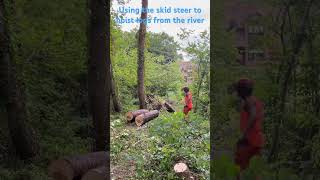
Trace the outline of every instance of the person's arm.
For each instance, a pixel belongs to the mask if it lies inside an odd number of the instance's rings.
[[[247,106],[248,110],[247,108],[249,114],[248,121],[248,125],[244,132],[243,137],[243,138],[246,137],[247,133],[252,129],[255,123],[256,117],[256,106],[254,101],[249,99],[245,100],[247,101]]]

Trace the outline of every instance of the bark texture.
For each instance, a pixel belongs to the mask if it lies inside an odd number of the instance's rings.
[[[10,136],[13,144],[17,153],[21,159],[27,159],[33,157],[37,154],[39,150],[39,146],[35,138],[34,132],[31,127],[27,123],[28,117],[24,100],[23,91],[21,85],[18,80],[17,76],[16,65],[13,60],[12,56],[10,37],[8,31],[8,27],[6,14],[4,1],[0,0],[0,91],[1,95],[4,99],[6,105],[6,109],[8,117],[8,124]]]
[[[141,126],[146,123],[154,119],[159,116],[159,112],[158,110],[155,110],[151,111],[147,113],[142,114],[138,116],[135,118],[135,122],[137,126]]]
[[[171,112],[175,112],[175,110],[173,106],[167,102],[166,103],[165,101],[164,106],[167,110],[167,111],[173,113]]]
[[[108,153],[104,151],[99,151],[101,152],[96,152],[83,155],[74,156],[62,158],[54,161],[50,164],[49,169],[49,176],[53,178],[55,180],[69,180],[78,179],[88,171],[91,169],[106,165],[110,160],[109,155]],[[108,171],[107,167],[105,170]]]
[[[111,65],[110,63],[111,82],[111,91],[112,101],[113,107],[115,112],[120,112],[122,111],[122,107],[120,102],[117,90],[117,88],[115,80],[113,73],[112,63]]]
[[[126,118],[128,123],[131,122],[133,122],[137,116],[138,116],[145,113],[150,112],[146,109],[139,109],[141,110],[131,111],[127,113],[126,114]]]
[[[111,79],[110,75],[110,54],[108,53],[110,50],[109,36],[107,34],[110,27],[109,15],[108,11],[110,6],[109,1],[99,0],[89,0],[89,15],[90,19],[88,36],[89,48],[89,55],[88,78],[88,91],[89,95],[90,111],[92,115],[93,123],[95,130],[95,150],[98,151],[109,150],[110,138],[109,132],[110,120],[110,83]]]
[[[138,63],[137,61],[138,67],[137,71],[138,83],[138,95],[140,107],[140,109],[146,109],[145,96],[144,78],[145,74],[145,68],[144,64],[145,58],[144,54],[145,46],[146,26],[146,22],[144,22],[142,21],[147,19],[147,13],[146,11],[141,13],[141,17],[142,23],[141,21],[138,35]],[[148,0],[142,0],[142,8],[145,9],[148,7]]]
[[[98,168],[92,169],[85,174],[82,178],[81,180],[109,180],[110,178],[110,176],[108,172],[107,171],[107,167],[103,166],[102,166]]]

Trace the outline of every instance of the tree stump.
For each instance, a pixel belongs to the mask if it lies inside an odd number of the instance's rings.
[[[136,125],[140,127],[141,126],[146,123],[154,119],[159,116],[159,112],[158,110],[155,110],[151,111],[147,113],[142,114],[136,117],[135,120]]]
[[[81,180],[109,180],[110,178],[110,176],[108,172],[107,171],[107,167],[105,166],[103,166],[101,167],[89,170],[82,178]]]
[[[142,114],[149,112],[147,109],[139,109],[141,110],[131,111],[127,113],[126,114],[126,119],[128,123],[129,123],[133,122],[136,117]]]
[[[178,176],[184,179],[189,180],[196,180],[197,178],[197,177],[193,175],[193,174],[189,169],[186,163],[183,162],[179,162],[174,165],[174,171],[176,174]]]
[[[50,164],[49,169],[49,176],[53,178],[55,180],[72,180],[75,178],[79,178],[89,170],[93,168],[94,168],[105,165],[109,162],[109,155],[107,152],[101,151],[100,152],[88,153],[88,154],[69,157],[61,158],[62,159],[55,160]]]

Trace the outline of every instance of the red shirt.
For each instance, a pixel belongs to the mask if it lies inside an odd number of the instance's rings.
[[[263,146],[265,142],[264,135],[262,131],[262,122],[264,118],[263,106],[262,102],[255,98],[254,98],[256,109],[256,114],[255,121],[252,127],[247,133],[246,137],[251,145],[257,147],[261,147]],[[240,125],[240,129],[243,134],[249,124],[248,123],[249,118],[249,114],[246,110],[242,110],[241,112]]]
[[[191,109],[192,107],[192,96],[191,92],[188,92],[185,97],[185,103],[187,107]]]

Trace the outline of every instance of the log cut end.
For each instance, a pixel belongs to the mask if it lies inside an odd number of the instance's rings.
[[[184,163],[178,163],[174,165],[174,170],[177,174],[178,173],[184,172],[188,170],[188,166]]]
[[[135,120],[136,125],[140,127],[141,126],[143,125],[144,121],[144,116],[142,115],[140,115],[136,117]]]
[[[61,159],[60,159],[52,162],[49,167],[49,176],[53,178],[55,180],[72,180],[74,176],[74,171],[70,164],[65,160]]]
[[[81,180],[107,180],[108,178],[107,167],[103,167],[105,166],[101,167],[98,168],[94,169],[93,169],[89,171],[83,176]]]
[[[127,122],[131,122],[132,121],[134,117],[132,112],[127,112],[125,116],[126,116],[126,118]]]
[[[130,123],[134,121],[136,117],[142,114],[149,112],[147,109],[138,109],[140,110],[131,111],[127,113],[126,113],[125,117],[126,115],[126,119],[128,123]]]

